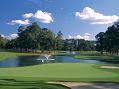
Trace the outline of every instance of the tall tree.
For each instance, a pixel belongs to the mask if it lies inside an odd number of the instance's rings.
[[[0,48],[5,48],[5,47],[7,40],[0,35]]]
[[[41,33],[39,35],[39,41],[41,48],[42,51],[46,50],[50,50],[49,51],[54,49],[53,45],[54,47],[54,44],[55,36],[53,32],[50,30],[46,28],[43,28]]]
[[[113,54],[117,53],[118,55],[119,51],[119,22],[115,22],[113,25],[108,27],[106,32],[100,32],[100,33],[96,35],[97,43],[97,47],[99,51],[105,51],[110,53]]]
[[[97,46],[96,44],[97,51],[100,51],[101,53],[102,55],[104,50],[105,45],[104,47],[105,43],[105,37],[104,39],[105,33],[104,32],[100,32],[100,33],[95,36],[95,37],[97,41]]]
[[[26,29],[19,32],[19,35],[18,40],[20,49],[27,51],[30,50],[35,51],[39,46],[37,39],[40,31],[42,29],[36,24],[38,23],[33,23],[33,24],[27,27],[26,28]]]
[[[63,34],[60,30],[57,34],[55,41],[55,49],[60,50],[63,48]]]

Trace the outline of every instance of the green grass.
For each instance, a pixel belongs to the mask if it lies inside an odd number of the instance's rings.
[[[97,56],[101,55],[100,52],[94,51],[77,51],[81,54],[79,55],[85,55],[92,56],[96,56],[97,54]]]
[[[119,63],[119,56],[89,56],[77,55],[78,56],[74,56],[74,58],[79,59],[84,59],[91,60],[89,59],[94,60],[98,60],[112,63],[117,62]]]
[[[37,81],[33,82],[25,81],[26,82],[20,81],[12,81],[8,80],[10,81],[6,80],[1,80],[0,83],[0,89],[71,89],[62,85],[56,84],[42,83]]]
[[[117,63],[115,64],[119,64],[119,56],[117,55],[112,55],[108,53],[104,53],[102,56],[99,52],[95,51],[80,51],[82,52],[78,52],[81,54],[74,56],[74,58],[79,59],[83,59],[87,60],[85,59],[90,60],[98,60],[111,63],[113,64]]]
[[[23,69],[21,73],[20,70],[21,72],[21,67],[19,71],[19,67],[17,71],[16,69],[18,68],[13,68],[13,70],[10,69],[12,68],[4,68],[6,69],[0,68],[1,69],[0,76],[1,74],[0,81],[0,89],[70,89],[66,87],[61,85],[55,84],[41,83],[41,79],[40,81],[37,81],[37,78],[33,79],[35,78],[31,76],[30,78],[27,78],[27,75],[21,76],[18,75],[24,74],[23,71],[24,71]],[[3,60],[7,58],[19,56],[32,55],[39,55],[41,54],[26,53],[10,52],[8,52],[0,51],[0,60]],[[13,74],[11,74],[9,75],[10,70]],[[24,67],[24,69],[28,70],[27,69],[27,68]],[[16,70],[17,74],[14,74]],[[33,71],[29,70],[31,71],[29,72],[35,72]],[[6,75],[4,77],[4,74],[8,74]],[[18,80],[22,80],[20,81],[16,81]],[[16,80],[14,80],[15,78]],[[5,71],[2,71],[3,70]],[[15,76],[12,76],[13,75]]]
[[[80,55],[76,55],[78,56],[74,56],[74,58],[79,59],[92,60],[99,60],[104,62],[108,62],[114,64],[114,63],[119,64],[119,56],[107,55],[109,56],[104,55],[100,56],[92,56]]]
[[[18,52],[20,53],[16,52],[1,52],[0,50],[0,60],[3,60],[7,58],[20,56],[31,55],[41,55],[39,54],[27,53],[22,53]]]
[[[76,63],[58,63],[54,64],[46,64],[33,66],[25,67],[8,68],[0,68],[0,79],[13,79],[22,80],[37,81],[35,80],[42,81],[40,80],[45,81],[82,81],[87,82],[100,81],[104,81],[119,82],[119,71],[117,70],[113,71],[111,70],[107,70],[98,68],[99,65],[92,64]]]
[[[32,66],[24,67],[5,68],[0,68],[0,89],[68,89],[64,87],[59,85],[49,84],[45,83],[41,83],[41,82],[54,81],[64,81],[87,82],[118,82],[119,84],[119,70],[115,69],[102,69],[99,67],[103,65],[94,64],[78,63],[55,63],[51,64],[45,64]],[[26,53],[8,52],[0,52],[0,60],[2,60],[9,57],[14,57],[24,55],[34,55],[31,53]],[[97,59],[102,57],[102,59],[112,60],[113,58],[113,56],[93,56],[89,55],[85,56],[81,55],[82,56],[74,56],[76,57],[86,59]],[[38,54],[33,54],[36,55],[40,55]]]

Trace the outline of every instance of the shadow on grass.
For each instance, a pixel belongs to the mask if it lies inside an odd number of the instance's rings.
[[[18,81],[14,79],[1,79],[0,82],[0,89],[71,89],[63,85],[57,84],[51,84],[40,81]]]

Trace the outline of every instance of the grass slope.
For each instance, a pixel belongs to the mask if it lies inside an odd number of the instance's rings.
[[[105,69],[100,69],[99,67],[100,65],[93,64],[79,63],[58,63],[54,64],[48,64],[38,65],[26,67],[22,67],[8,68],[0,68],[0,79],[13,79],[25,81],[57,81],[78,81],[91,82],[96,81],[119,82],[119,70]],[[25,55],[34,55],[29,53],[24,53],[8,52],[0,52],[0,60],[3,60],[5,58],[18,56]],[[90,58],[92,56],[87,56],[86,58]],[[83,56],[77,56],[79,57],[83,57]],[[36,55],[40,55],[38,54],[33,54]],[[85,55],[84,57],[85,58]]]
[[[96,67],[99,67],[93,64],[76,63],[58,63],[56,64],[46,64],[33,66],[25,67],[8,68],[0,68],[0,79],[10,79],[14,78],[12,79],[23,80],[27,80],[31,81],[35,80],[36,82],[36,80],[51,81],[83,81],[87,82],[96,81],[108,81],[119,82],[119,71],[117,70],[113,71],[108,69],[109,70],[105,69],[100,69]]]
[[[52,84],[37,82],[39,81],[31,82],[26,81],[24,82],[20,81],[6,80],[1,80],[0,83],[0,89],[71,89],[62,85],[56,84]]]
[[[12,52],[0,52],[0,60],[3,60],[7,58],[19,56],[28,55],[40,55],[38,54],[28,53],[24,53]]]
[[[108,56],[104,55],[106,56],[88,56],[80,55],[76,55],[78,56],[74,56],[74,58],[79,59],[92,60],[100,60],[101,61],[110,63],[115,64],[119,64],[119,56],[110,56],[112,55]]]
[[[84,59],[91,60],[89,59],[94,60],[98,60],[108,62],[113,64],[117,63],[115,64],[119,64],[119,56],[117,55],[112,55],[108,53],[104,53],[102,56],[99,52],[95,51],[83,51],[79,52],[81,54],[79,55],[74,56],[74,58],[79,59]]]

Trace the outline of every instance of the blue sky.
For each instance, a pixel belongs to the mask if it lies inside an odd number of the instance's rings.
[[[119,18],[119,4],[118,6],[119,0],[1,0],[0,7],[0,12],[1,10],[0,17],[0,34],[9,35],[15,33],[17,33],[17,30],[20,25],[27,25],[35,21],[37,21],[40,26],[42,27],[46,27],[50,29],[54,32],[56,33],[60,30],[63,32],[65,37],[72,37],[77,38],[90,37],[91,40],[94,39],[95,35],[100,32],[103,31],[105,31],[107,27],[111,25],[113,22],[118,20]],[[33,15],[30,17],[23,17],[23,15],[28,14],[30,13]],[[17,21],[19,20],[23,22],[21,22]],[[36,15],[41,15],[41,17],[39,16]],[[29,21],[24,21],[27,20]],[[38,12],[39,10],[39,14]]]

